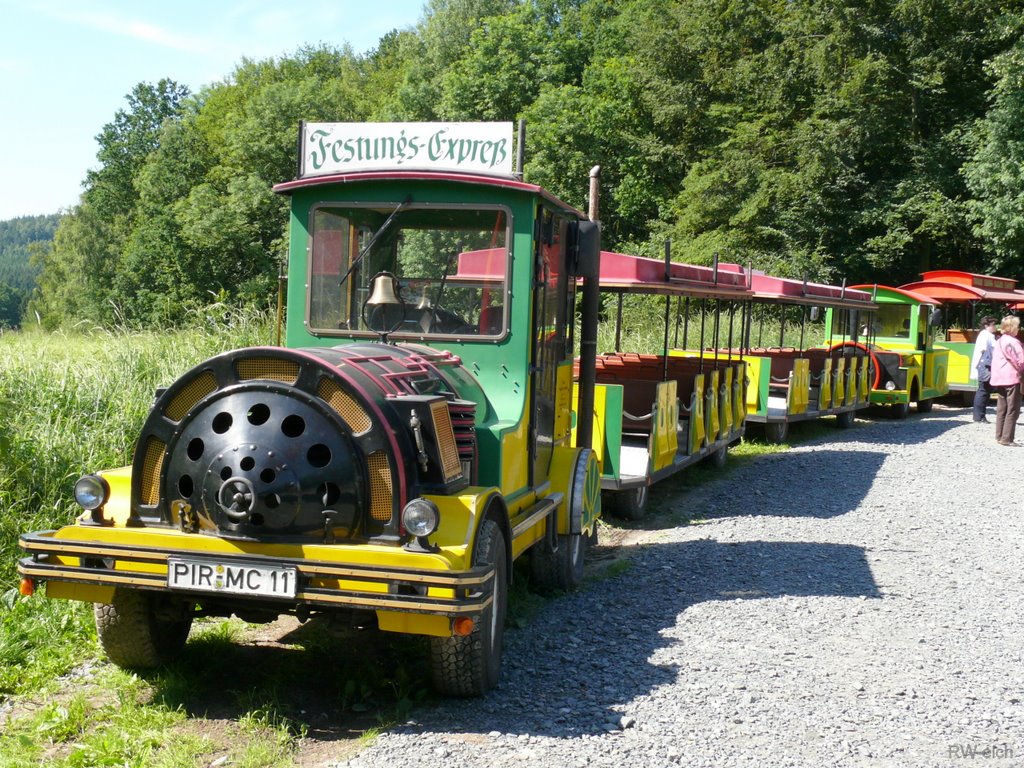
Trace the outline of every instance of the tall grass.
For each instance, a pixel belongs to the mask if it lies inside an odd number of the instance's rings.
[[[220,305],[192,317],[186,329],[166,332],[84,329],[51,334],[31,331],[0,334],[0,597],[0,697],[52,680],[81,660],[83,640],[91,648],[92,622],[87,605],[62,601],[16,601],[17,538],[24,531],[54,528],[69,523],[78,512],[71,499],[74,481],[86,472],[129,464],[137,435],[153,401],[156,387],[169,385],[185,371],[210,356],[232,348],[270,343],[275,335],[272,323],[264,316],[241,313]]]

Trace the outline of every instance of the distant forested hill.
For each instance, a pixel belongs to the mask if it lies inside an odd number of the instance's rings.
[[[34,252],[50,247],[60,216],[55,214],[46,216],[26,216],[0,222],[0,327],[15,327],[19,324],[21,313],[35,284],[38,268],[32,264],[31,257]]]

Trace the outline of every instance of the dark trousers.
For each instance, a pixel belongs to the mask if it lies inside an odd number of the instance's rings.
[[[978,422],[983,421],[986,416],[986,409],[991,396],[992,389],[988,381],[979,381],[977,389],[975,393],[973,404],[973,421]]]
[[[1013,443],[1017,419],[1019,415],[1021,402],[1021,392],[1019,383],[1008,386],[1000,386],[994,387],[997,398],[995,424],[997,441],[1002,444]]]

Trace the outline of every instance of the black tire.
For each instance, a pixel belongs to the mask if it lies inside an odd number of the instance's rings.
[[[921,400],[916,402],[916,410],[918,414],[923,414],[931,412],[933,405],[933,400],[929,399]]]
[[[649,487],[645,484],[633,488],[611,492],[610,499],[610,511],[613,515],[622,519],[635,521],[643,518],[646,514],[646,509],[649,496]]]
[[[530,551],[531,584],[539,591],[569,591],[578,587],[583,582],[586,540],[582,534],[558,534],[555,538],[557,548],[553,549],[548,537],[536,544]],[[596,540],[596,524],[594,536]]]
[[[764,434],[767,442],[775,444],[781,444],[785,442],[788,435],[788,421],[767,422],[764,425]]]
[[[897,403],[891,406],[891,414],[893,418],[901,420],[906,419],[909,413],[909,405],[906,403]]]
[[[504,625],[507,607],[508,585],[507,547],[503,533],[497,522],[489,518],[484,520],[478,533],[473,560],[473,565],[494,565],[493,600],[483,612],[468,636],[430,637],[430,658],[433,686],[438,693],[445,696],[460,697],[480,696],[497,685],[500,677]]]
[[[116,665],[128,669],[147,669],[167,664],[179,655],[184,647],[192,624],[192,604],[174,602],[155,593],[116,587],[111,604],[94,604],[94,615],[99,639],[108,658]]]
[[[851,410],[841,412],[836,415],[836,424],[839,429],[848,429],[853,425],[856,417],[855,411]]]

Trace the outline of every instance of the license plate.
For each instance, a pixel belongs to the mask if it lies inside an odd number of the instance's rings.
[[[173,558],[168,558],[168,573],[167,584],[169,588],[259,596],[294,598],[296,593],[297,575],[295,567],[282,567],[237,563],[223,563]]]

